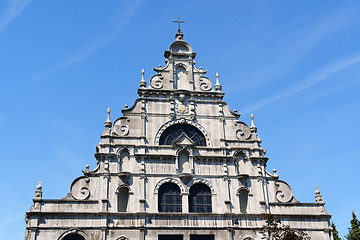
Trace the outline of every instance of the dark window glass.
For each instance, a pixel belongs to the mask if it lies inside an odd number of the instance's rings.
[[[195,184],[190,188],[189,203],[189,210],[190,212],[199,213],[211,213],[212,211],[211,191],[209,187],[207,185],[203,184]]]
[[[195,144],[195,146],[206,146],[206,143],[204,135],[196,128],[190,125],[184,124],[175,124],[166,129],[162,134],[160,138],[159,143],[161,145],[172,145],[173,141],[177,139],[182,133],[185,133]]]
[[[214,240],[214,235],[190,235],[190,240]]]
[[[158,203],[159,212],[181,212],[182,210],[182,202],[180,189],[176,184],[172,183],[165,183],[160,186],[158,196],[159,194]]]
[[[71,234],[67,236],[62,240],[85,240],[84,237],[80,236],[82,235],[76,234]]]
[[[118,211],[121,212],[126,212],[127,210],[128,201],[129,195],[129,189],[125,187],[123,187],[119,189],[118,196]]]
[[[158,240],[183,240],[183,236],[181,235],[159,235],[158,238]]]

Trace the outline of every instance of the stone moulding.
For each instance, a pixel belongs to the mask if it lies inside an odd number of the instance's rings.
[[[162,184],[170,182],[171,183],[175,183],[180,188],[181,192],[181,193],[185,193],[185,189],[183,184],[179,180],[172,178],[166,178],[161,180],[155,185],[154,192],[156,194],[158,194],[158,191],[160,187]]]
[[[87,239],[88,235],[86,234],[87,233],[79,229],[75,228],[72,229],[68,230],[61,234],[61,235],[56,239],[61,240],[65,238],[69,235],[73,234],[77,234],[80,235],[86,239]]]
[[[201,178],[194,178],[196,179],[192,179],[187,185],[185,189],[188,194],[189,192],[189,191],[192,185],[196,184],[197,183],[201,183],[206,185],[210,188],[211,192],[212,195],[216,195],[215,190],[212,185],[208,180]]]
[[[173,125],[178,124],[187,124],[192,126],[198,129],[199,130],[203,133],[206,140],[207,147],[209,147],[211,146],[211,142],[208,134],[204,127],[203,128],[200,124],[190,120],[182,119],[178,119],[176,120],[172,120],[168,122],[161,126],[155,136],[155,145],[159,146],[159,141],[162,134],[167,128]]]

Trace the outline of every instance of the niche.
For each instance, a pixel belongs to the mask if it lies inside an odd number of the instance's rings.
[[[185,173],[190,174],[191,171],[190,170],[189,156],[188,152],[184,150],[185,151],[181,151],[178,156],[178,169],[179,173]]]
[[[236,155],[236,167],[237,175],[240,176],[248,176],[248,172],[246,164],[246,159],[244,155],[245,154],[240,153]]]
[[[130,172],[130,155],[128,151],[127,150],[123,150],[120,154],[120,167],[119,171],[122,172]]]
[[[176,71],[177,89],[189,90],[188,87],[189,86],[188,83],[187,79],[186,70],[184,67],[180,66],[176,68]]]

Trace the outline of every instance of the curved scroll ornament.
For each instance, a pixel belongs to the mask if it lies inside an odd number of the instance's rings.
[[[210,79],[206,77],[202,76],[199,78],[200,84],[200,89],[204,91],[210,91],[212,87],[212,83]]]
[[[238,124],[238,130],[236,132],[236,137],[240,140],[244,140],[249,138],[250,136],[250,128],[244,124]]]
[[[293,198],[292,191],[290,187],[286,182],[279,180],[275,182],[276,190],[277,188],[275,195],[276,193],[276,198],[279,202],[284,203],[290,202]]]
[[[121,136],[125,136],[128,135],[129,131],[129,129],[128,125],[124,125],[118,126],[120,125],[115,125],[114,127],[115,133]]]
[[[90,196],[90,191],[89,186],[90,178],[89,178],[85,176],[75,179],[71,186],[70,192],[73,198],[79,200],[84,200],[89,198]]]
[[[161,89],[163,86],[162,82],[163,76],[162,78],[161,74],[156,74],[158,75],[154,75],[150,80],[150,86],[153,88],[157,89]]]

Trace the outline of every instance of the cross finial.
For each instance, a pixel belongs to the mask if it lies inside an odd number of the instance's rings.
[[[38,181],[38,184],[41,184],[42,182],[43,181]]]
[[[318,191],[319,187],[318,186],[315,187]]]
[[[178,33],[182,33],[181,32],[180,24],[182,23],[186,23],[186,21],[180,21],[180,16],[178,16],[178,20],[176,21],[171,21],[173,22],[177,22],[178,24]]]

